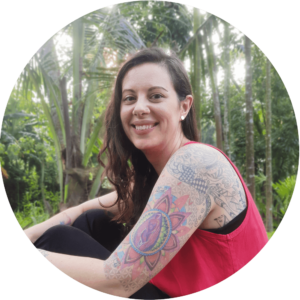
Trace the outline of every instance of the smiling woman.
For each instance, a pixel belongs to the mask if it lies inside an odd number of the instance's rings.
[[[104,166],[101,155],[106,151],[108,159],[104,172],[117,191],[103,197],[86,202],[26,231],[32,241],[45,257],[71,277],[95,289],[118,296],[147,299],[159,299],[182,296],[205,289],[227,278],[249,262],[267,242],[267,236],[261,219],[250,193],[236,167],[221,151],[210,146],[198,143],[198,139],[191,87],[184,67],[176,56],[165,54],[160,48],[143,49],[131,57],[121,68],[117,77],[113,96],[107,110],[106,119],[106,134],[103,146],[99,154],[99,162]],[[57,225],[68,221],[71,226]]]
[[[127,136],[137,149],[142,150],[159,175],[167,162],[157,158],[159,154],[165,153],[168,158],[178,144],[187,142],[188,140],[183,134],[181,127],[181,118],[185,118],[192,104],[192,98],[191,94],[186,96],[184,100],[180,101],[174,88],[169,74],[165,67],[152,63],[146,63],[129,70],[124,78],[123,83],[122,99],[120,113],[123,128]]]

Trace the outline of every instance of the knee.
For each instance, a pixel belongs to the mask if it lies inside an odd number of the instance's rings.
[[[90,219],[109,218],[111,218],[107,212],[108,211],[106,211],[102,209],[91,209],[86,211],[80,216],[83,216]]]
[[[63,236],[62,237],[68,234],[70,230],[70,226],[66,225],[57,225],[48,229],[48,230],[43,234],[49,238],[54,238],[59,236]]]
[[[82,227],[82,224],[90,223],[89,224],[96,222],[105,222],[111,219],[106,213],[104,210],[98,209],[90,209],[92,210],[88,210],[83,213],[74,221],[73,226],[78,228]]]
[[[34,244],[37,248],[42,248],[40,249],[48,248],[48,246],[57,243],[58,240],[65,239],[69,234],[70,227],[65,225],[57,225],[48,229]]]

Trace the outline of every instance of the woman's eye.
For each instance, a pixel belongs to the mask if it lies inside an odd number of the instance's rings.
[[[124,98],[124,101],[129,101],[127,102],[132,101],[134,100],[134,97],[130,96],[128,96]]]
[[[161,94],[155,94],[150,97],[152,99],[159,99],[163,97]]]

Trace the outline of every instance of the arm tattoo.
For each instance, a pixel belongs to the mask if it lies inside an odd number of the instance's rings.
[[[203,145],[199,145],[195,147],[190,147],[189,151],[187,151],[183,148],[179,149],[178,153],[170,159],[170,161],[167,165],[168,171],[181,181],[189,183],[192,186],[196,188],[199,193],[200,203],[204,198],[208,204],[208,200],[207,197],[211,198],[215,203],[226,211],[230,220],[237,216],[240,212],[246,208],[246,202],[245,193],[237,174],[226,158],[218,151]],[[201,167],[198,166],[200,161]],[[205,195],[205,197],[201,197],[201,195]]]
[[[135,226],[130,233],[112,255],[105,262],[105,273],[107,279],[118,278],[126,291],[130,291],[145,284],[161,270],[181,248],[184,238],[190,230],[187,224],[187,218],[193,213],[186,211],[186,205],[190,196],[184,195],[177,197],[172,193],[172,187],[168,186],[158,186],[156,191],[149,200],[148,206]]]
[[[210,212],[213,200],[232,217],[237,214],[243,203],[239,191],[240,183],[235,180],[234,174],[228,166],[229,162],[225,162],[219,155],[206,146],[192,145],[179,149],[170,159],[154,187],[151,195],[142,215],[132,230],[118,247],[104,263],[104,271],[107,279],[118,279],[125,291],[135,291],[143,286],[153,277],[171,260],[202,222]],[[228,216],[223,215],[214,220],[223,226],[230,220]]]
[[[214,219],[218,224],[220,228],[224,226],[229,223],[228,218],[227,219],[226,215],[222,215]]]
[[[62,220],[64,221],[60,221],[60,225],[71,225],[71,218],[65,213],[63,214],[65,215],[67,219],[66,221]]]

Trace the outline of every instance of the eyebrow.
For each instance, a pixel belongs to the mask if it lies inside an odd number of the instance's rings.
[[[150,88],[149,87],[149,91],[151,91],[158,88],[162,89],[168,92],[168,90],[160,86],[155,86]],[[135,91],[131,89],[126,89],[122,91],[122,93],[126,92],[130,92],[135,93]]]

